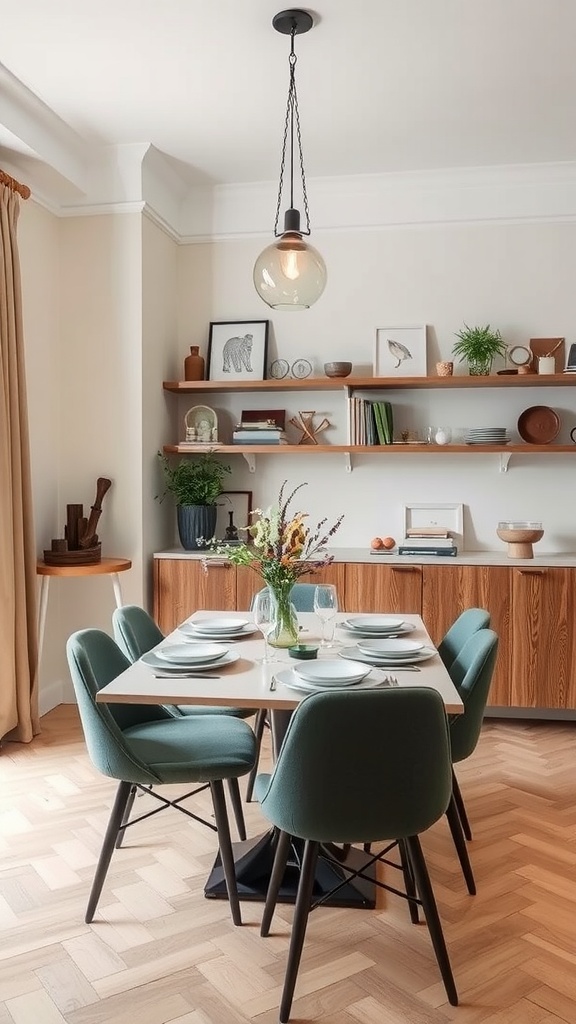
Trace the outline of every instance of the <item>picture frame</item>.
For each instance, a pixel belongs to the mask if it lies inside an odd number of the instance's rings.
[[[207,380],[224,382],[248,380],[253,381],[264,380],[267,362],[269,320],[257,320],[255,321],[227,321],[211,322],[207,358]]]
[[[375,377],[415,377],[427,375],[427,332],[426,325],[411,326],[381,327],[376,328],[376,334],[374,354],[373,373]]]
[[[406,538],[408,530],[420,527],[443,527],[447,529],[457,544],[463,548],[464,542],[463,503],[411,503],[403,505],[404,523],[404,534]]]
[[[227,542],[226,531],[230,524],[229,513],[233,512],[233,522],[237,529],[251,524],[250,513],[252,509],[252,491],[233,490],[221,492],[217,504],[217,517],[215,531],[216,540]],[[246,531],[238,529],[238,538],[240,542],[247,543],[249,539]]]

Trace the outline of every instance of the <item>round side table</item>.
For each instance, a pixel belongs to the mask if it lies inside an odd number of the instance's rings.
[[[119,608],[123,603],[120,582],[118,574],[131,568],[132,564],[131,560],[121,558],[103,557],[99,563],[80,565],[50,565],[41,560],[37,562],[36,573],[42,577],[40,593],[38,621],[38,661],[40,661],[44,638],[50,579],[54,577],[85,577],[108,574],[111,578],[116,605]]]

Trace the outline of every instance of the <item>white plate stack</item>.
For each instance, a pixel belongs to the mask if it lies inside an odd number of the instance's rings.
[[[511,439],[506,427],[476,427],[467,429],[465,437],[465,443],[471,445],[505,445],[509,443]]]

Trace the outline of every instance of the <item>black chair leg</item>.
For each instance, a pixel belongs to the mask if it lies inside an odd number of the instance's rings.
[[[463,831],[465,836],[468,841],[472,841],[472,834],[463,799],[454,770],[452,768],[452,791],[462,826]]]
[[[403,876],[406,894],[412,898],[408,900],[410,919],[413,924],[419,924],[419,919],[418,904],[414,901],[417,897],[417,892],[410,860],[406,849],[405,840],[398,840],[398,848]]]
[[[234,924],[238,926],[242,923],[235,870],[226,805],[222,780],[215,780],[210,783],[216,824],[218,832],[219,848],[226,884],[232,919]]]
[[[85,916],[85,922],[90,924],[93,919],[119,833],[125,818],[126,808],[131,794],[132,784],[121,780],[118,787],[110,817],[108,823],[94,877]]]
[[[458,811],[454,795],[453,794],[446,812],[447,819],[468,891],[470,895],[476,895],[476,890],[475,881],[462,828],[462,824]]]
[[[292,838],[288,832],[280,831],[277,836],[277,845],[270,880],[268,886],[262,920],[260,934],[264,937],[268,936],[280,886],[285,872]]]
[[[406,844],[417,888],[422,904],[432,943],[450,1005],[458,1006],[458,997],[440,920],[426,864],[418,836],[413,836],[406,839]]]
[[[248,777],[246,793],[246,802],[251,802],[252,800],[254,786],[258,771],[259,758],[262,739],[266,722],[267,709],[263,708],[258,710],[255,720],[254,729],[257,751],[255,763]]]
[[[309,914],[314,882],[315,871],[319,848],[319,843],[307,840],[305,844],[299,885],[296,900],[284,986],[280,1004],[279,1021],[284,1024],[289,1020],[293,998],[306,931]]]
[[[138,788],[134,783],[131,787],[125,809],[123,819],[121,824],[126,825],[129,821]],[[121,847],[125,834],[126,829],[121,829],[118,833],[115,845],[117,849]]]
[[[238,780],[237,778],[232,778],[228,780],[228,789],[239,837],[242,841],[246,839],[246,831],[242,803]]]

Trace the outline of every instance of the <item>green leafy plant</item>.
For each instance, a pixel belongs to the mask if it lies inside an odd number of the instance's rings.
[[[463,329],[456,333],[457,341],[452,350],[453,354],[459,357],[460,361],[467,360],[471,372],[482,373],[488,373],[494,356],[506,356],[507,347],[499,330],[492,330],[489,324],[481,327],[469,327],[465,322]]]
[[[197,458],[182,459],[178,464],[172,465],[168,458],[162,452],[158,452],[164,474],[166,489],[159,499],[163,500],[167,493],[171,494],[177,506],[195,505],[208,506],[215,505],[223,489],[224,477],[231,472],[231,468],[217,460],[211,452],[203,453]]]

